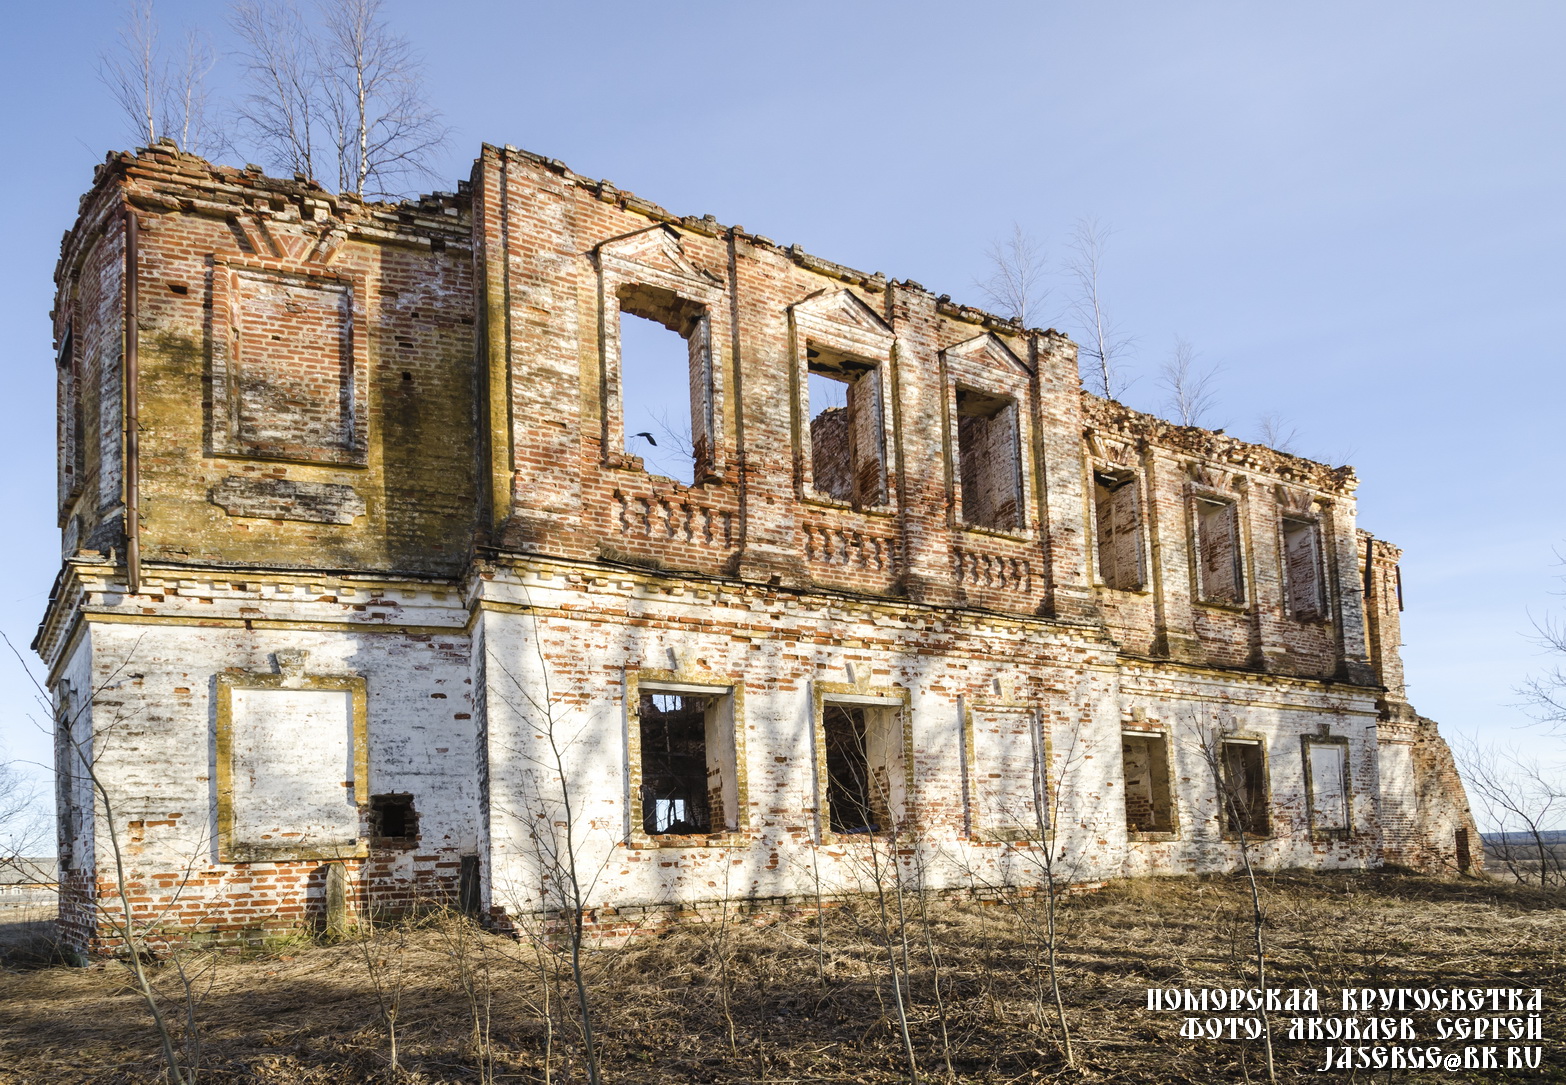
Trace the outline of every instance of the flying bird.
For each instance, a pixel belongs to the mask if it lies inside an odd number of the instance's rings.
[[[652,445],[656,447],[657,443],[653,436],[647,432],[639,432],[631,435],[634,437],[644,437]]]

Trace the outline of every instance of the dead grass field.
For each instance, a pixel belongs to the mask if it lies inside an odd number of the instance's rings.
[[[1181,1015],[1145,1010],[1147,987],[1236,987],[1251,974],[1248,892],[1240,877],[1129,881],[1068,899],[1061,918],[1062,981],[1081,1070],[1064,1070],[1052,1015],[1038,1012],[1044,974],[1031,926],[1034,904],[930,903],[927,927],[910,901],[907,949],[911,1026],[920,1080],[1001,1083],[1063,1080],[1214,1083],[1265,1080],[1259,1042],[1180,1039]],[[181,962],[193,981],[201,1082],[301,1085],[371,1082],[476,1082],[487,1050],[495,1081],[568,1083],[586,1080],[565,975],[545,984],[536,947],[434,916],[372,938],[254,955],[191,954]],[[587,954],[591,1001],[607,1083],[736,1082],[896,1082],[909,1080],[873,900],[829,910],[820,946],[816,918],[693,924]],[[1287,1017],[1274,1017],[1280,1081],[1566,1081],[1566,897],[1495,882],[1448,882],[1394,874],[1287,874],[1263,878],[1271,985],[1315,987],[1334,1005],[1339,987],[1540,987],[1546,992],[1542,1070],[1318,1074],[1326,1044],[1283,1040]],[[156,1038],[121,964],[45,968],[16,960],[0,978],[0,1083],[136,1083],[162,1080]],[[375,983],[398,997],[401,1073],[392,1073]],[[156,980],[178,1015],[178,973],[164,963]],[[473,1004],[489,1000],[489,1045],[475,1040]],[[939,963],[939,1009],[929,947]]]

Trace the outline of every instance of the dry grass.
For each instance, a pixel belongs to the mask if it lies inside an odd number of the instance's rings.
[[[453,919],[435,917],[372,944],[311,945],[246,959],[212,954],[187,959],[199,1001],[201,1081],[219,1083],[477,1082],[480,1059],[463,975],[492,996],[490,1046],[496,1082],[545,1082],[562,1083],[585,1080],[560,976],[547,983],[532,945],[477,932]],[[1106,1082],[1238,1082],[1262,1078],[1256,1044],[1179,1039],[1180,1017],[1144,1010],[1148,986],[1236,986],[1247,976],[1248,897],[1237,877],[1131,881],[1069,899],[1063,910],[1063,983],[1083,1071],[1062,1071],[1052,1019],[1035,1011],[1040,972],[1023,917],[1004,904],[941,903],[930,908],[954,1067],[959,1081],[1005,1083],[1080,1078]],[[826,923],[825,986],[819,982],[815,918],[757,925],[732,919],[722,939],[713,925],[688,926],[588,956],[606,1082],[895,1082],[909,1079],[893,1013],[885,956],[867,905],[833,910]],[[1270,972],[1277,986],[1317,986],[1326,998],[1340,987],[1538,986],[1547,990],[1545,1070],[1539,1074],[1399,1073],[1395,1081],[1565,1080],[1566,898],[1499,883],[1447,882],[1390,874],[1293,875],[1265,877]],[[159,1081],[156,1040],[119,964],[99,963],[87,969],[35,968],[0,974],[0,1083]],[[923,928],[911,932],[912,1019],[923,1081],[946,1079]],[[392,1075],[367,968],[403,953],[400,1038],[405,1073]],[[1348,1073],[1316,1075],[1324,1045],[1279,1041],[1280,1079],[1348,1080]],[[732,1052],[720,994],[726,969],[737,1053]],[[173,968],[163,967],[156,981],[173,997],[180,988]]]

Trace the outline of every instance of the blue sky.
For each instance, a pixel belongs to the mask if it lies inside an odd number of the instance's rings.
[[[1103,287],[1108,306],[1137,340],[1130,405],[1160,410],[1156,371],[1180,335],[1223,372],[1214,423],[1244,438],[1262,413],[1280,413],[1298,430],[1301,453],[1357,466],[1362,527],[1405,547],[1405,654],[1413,703],[1447,730],[1525,741],[1548,757],[1561,749],[1525,730],[1512,687],[1547,661],[1527,639],[1531,617],[1562,610],[1554,549],[1566,543],[1562,497],[1566,250],[1566,7],[1557,4],[923,3],[389,3],[391,19],[423,52],[432,100],[455,130],[431,188],[454,189],[483,141],[528,147],[685,214],[707,214],[848,265],[907,279],[976,303],[989,241],[1018,223],[1060,258],[1075,220],[1090,215],[1113,228]],[[105,151],[132,143],[94,69],[123,17],[118,3],[82,0],[8,10],[3,50],[9,135],[7,168],[0,175],[8,250],[0,298],[11,376],[0,406],[5,511],[0,625],[19,646],[29,642],[57,567],[52,356],[47,316],[58,242]],[[28,704],[15,663],[0,661],[0,738],[15,758],[47,760],[49,745],[23,717]],[[197,23],[230,49],[220,3],[159,2],[166,39]],[[1045,306],[1045,321],[1072,333],[1062,282]],[[231,59],[215,73],[219,96],[233,93]]]

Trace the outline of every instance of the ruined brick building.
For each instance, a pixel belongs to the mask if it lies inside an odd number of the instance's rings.
[[[1399,657],[1399,550],[1356,529],[1353,473],[1147,415],[1083,393],[1074,345],[878,274],[867,275],[709,218],[681,217],[551,159],[487,145],[459,191],[379,206],[158,148],[107,158],[62,245],[56,308],[62,568],[37,638],[59,719],[62,914],[72,938],[85,945],[103,931],[93,906],[114,883],[112,824],[140,916],[167,929],[239,937],[323,921],[324,912],[443,899],[523,915],[557,903],[568,846],[595,916],[731,897],[780,903],[863,888],[867,853],[893,835],[927,887],[981,887],[1036,879],[1039,840],[1053,839],[1075,879],[1233,868],[1243,830],[1267,866],[1467,868],[1479,855],[1461,786],[1439,735],[1405,702]],[[649,473],[624,429],[624,317],[652,319],[688,344],[689,483]]]

